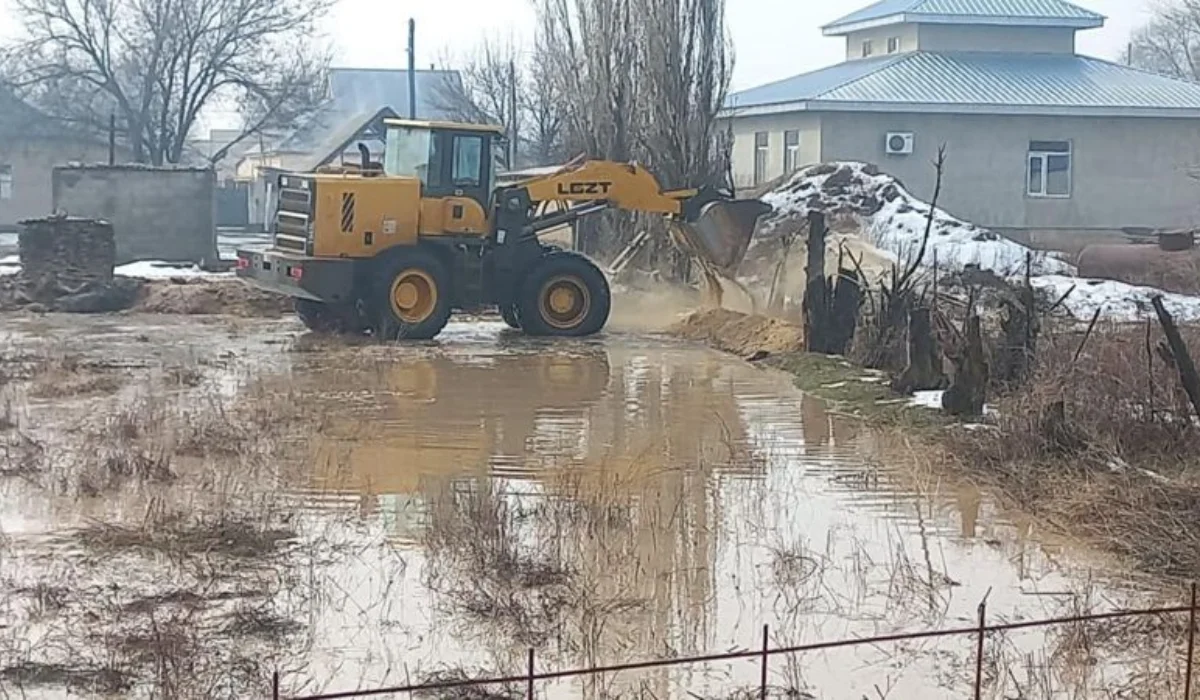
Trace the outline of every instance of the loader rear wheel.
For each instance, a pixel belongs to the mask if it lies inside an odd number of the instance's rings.
[[[549,255],[536,264],[527,278],[518,298],[519,319],[524,330],[530,335],[545,336],[587,336],[599,332],[608,320],[611,306],[611,294],[608,283],[602,272],[587,257],[574,253],[563,252]]]
[[[425,340],[434,338],[441,332],[450,318],[449,279],[442,262],[431,252],[418,249],[398,251],[384,260],[375,295],[378,321],[377,330],[380,337],[386,340]]]

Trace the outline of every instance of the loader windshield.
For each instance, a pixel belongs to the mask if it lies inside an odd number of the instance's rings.
[[[418,177],[424,185],[428,185],[429,167],[431,156],[432,133],[429,129],[405,127],[388,127],[385,149],[384,169],[386,175],[400,177]]]

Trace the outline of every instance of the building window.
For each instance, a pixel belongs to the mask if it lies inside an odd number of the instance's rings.
[[[785,161],[784,166],[785,174],[789,174],[800,168],[800,135],[799,131],[784,131],[784,143],[785,147],[784,156]]]
[[[767,168],[769,152],[769,132],[756,132],[755,137],[754,170],[754,185],[762,184],[766,179]]]
[[[887,42],[887,53],[890,54],[899,53],[901,46],[901,41],[900,37],[890,37]]]
[[[0,200],[11,200],[13,196],[13,177],[12,166],[0,164]]]
[[[1027,193],[1033,197],[1057,197],[1063,198],[1071,196],[1072,180],[1072,150],[1070,141],[1034,141],[1030,143],[1028,156]]]
[[[865,40],[862,43],[861,57],[865,58],[870,57],[873,53],[873,44],[872,40]]]

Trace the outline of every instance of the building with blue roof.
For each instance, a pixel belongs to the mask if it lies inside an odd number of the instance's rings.
[[[731,94],[724,109],[734,135],[734,176],[738,187],[759,186],[810,163],[835,160],[865,160],[900,178],[914,194],[928,196],[935,183],[931,162],[941,144],[948,146],[947,178],[940,203],[954,215],[1028,241],[1064,248],[1131,228],[1174,228],[1190,226],[1200,213],[1200,184],[1190,176],[1200,164],[1200,84],[1162,76],[1076,53],[1076,32],[1104,26],[1105,17],[1064,0],[882,0],[823,27],[825,36],[845,37],[846,61],[827,68]]]

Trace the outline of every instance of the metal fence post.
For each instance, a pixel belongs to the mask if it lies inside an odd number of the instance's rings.
[[[280,700],[280,678],[279,671],[275,670],[272,675],[272,700]]]
[[[534,648],[530,648],[528,654],[528,670],[527,693],[527,700],[534,700],[535,664],[535,652]]]
[[[766,700],[768,689],[768,670],[769,648],[769,626],[764,623],[763,630],[762,643],[760,700]]]
[[[976,656],[976,668],[974,700],[982,700],[982,681],[984,646],[986,630],[986,599],[980,603],[978,610],[978,630]]]
[[[1185,676],[1185,700],[1191,700],[1192,695],[1191,691],[1192,687],[1196,625],[1197,601],[1197,584],[1192,581],[1191,588],[1188,628],[1188,635],[1187,654]]]

